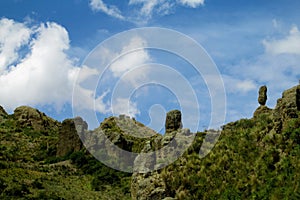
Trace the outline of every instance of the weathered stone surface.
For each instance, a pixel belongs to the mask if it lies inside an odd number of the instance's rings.
[[[75,119],[78,123],[78,130],[82,131],[86,131],[87,125],[81,118],[76,118],[74,119],[67,119],[63,121],[60,129],[59,130],[59,142],[57,148],[57,156],[63,156],[71,152],[75,152],[81,150],[83,146],[83,145],[77,132],[75,121]]]
[[[273,110],[267,107],[267,106],[262,105],[258,107],[255,111],[253,115],[254,118],[258,117],[258,116],[263,114],[270,115],[271,115]]]
[[[147,200],[154,199],[163,199],[168,197],[168,192],[164,181],[161,174],[161,169],[172,162],[179,158],[192,142],[194,138],[194,136],[189,129],[180,129],[176,131],[168,132],[161,138],[157,138],[146,143],[142,152],[148,154],[141,154],[136,158],[134,162],[136,169],[132,176],[131,190],[132,198],[133,200],[138,199],[143,199]]]
[[[165,128],[165,132],[168,133],[173,132],[171,131],[176,131],[181,128],[182,128],[181,113],[179,110],[173,110],[169,112],[168,112],[166,116]]]
[[[58,130],[59,126],[59,122],[47,116],[43,113],[36,109],[26,106],[20,106],[14,110],[14,114],[13,115],[15,119],[17,122],[17,124],[20,128],[29,127],[36,131],[47,132],[54,130]]]
[[[266,104],[267,98],[267,87],[265,86],[261,86],[259,90],[259,94],[258,99],[259,104],[263,106]]]
[[[283,97],[277,100],[277,104],[273,112],[274,124],[275,124],[274,129],[276,132],[280,132],[285,124],[285,121],[292,118],[296,118],[298,117],[298,113],[300,110],[300,85],[294,87],[283,92],[282,96]]]
[[[160,174],[160,171],[154,171],[150,173],[140,174],[134,174],[132,177],[131,187],[131,191],[132,199],[135,200],[159,200],[163,199],[167,196],[166,187],[164,182]]]

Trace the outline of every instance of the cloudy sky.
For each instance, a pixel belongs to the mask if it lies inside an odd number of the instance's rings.
[[[251,117],[257,106],[257,92],[260,85],[268,85],[268,107],[274,107],[283,90],[297,84],[300,77],[300,2],[296,0],[255,0],[251,1],[229,0],[123,0],[91,0],[49,1],[1,0],[0,5],[0,103],[10,114],[17,106],[26,105],[36,107],[50,116],[59,120],[73,117],[73,113],[88,113],[92,110],[99,121],[110,115],[127,114],[159,131],[163,126],[166,110],[186,108],[183,114],[185,127],[193,127],[193,123],[197,123],[197,131],[209,127],[213,109],[219,105],[211,105],[220,89],[216,84],[213,90],[209,89],[212,82],[199,75],[188,62],[169,52],[145,48],[151,41],[137,35],[111,46],[100,48],[95,48],[115,35],[135,28],[150,27],[168,28],[186,35],[201,45],[216,65],[224,83],[226,100],[218,99],[226,104],[226,115],[225,122]],[[111,63],[99,79],[99,68],[104,67]],[[103,63],[97,60],[98,66],[92,66],[95,58],[99,54]],[[200,120],[195,120],[195,110],[200,111]],[[90,82],[97,83],[94,89],[88,87]],[[97,123],[91,122],[90,127],[96,127]],[[182,48],[189,52],[189,45]]]

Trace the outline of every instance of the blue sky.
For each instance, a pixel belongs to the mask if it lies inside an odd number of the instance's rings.
[[[204,48],[216,65],[223,79],[226,96],[226,123],[242,118],[249,118],[258,106],[257,99],[257,92],[260,85],[267,84],[269,100],[266,104],[270,107],[274,107],[283,90],[297,84],[300,77],[300,2],[296,0],[256,0],[252,1],[230,0],[155,0],[151,1],[141,0],[120,1],[96,0],[45,1],[31,0],[2,0],[0,6],[0,103],[8,112],[12,112],[19,105],[29,105],[38,108],[50,116],[59,120],[73,116],[72,104],[73,88],[79,70],[86,75],[91,75],[95,73],[84,61],[91,51],[99,44],[115,34],[135,28],[148,27],[158,27],[171,29],[183,33],[197,41]],[[212,94],[208,90],[203,79],[193,76],[194,72],[187,62],[169,53],[144,49],[132,56],[140,59],[132,61],[130,56],[120,60],[125,70],[112,66],[111,74],[106,75],[112,79],[107,79],[98,86],[96,105],[96,114],[99,121],[112,114],[126,113],[159,131],[163,126],[165,112],[173,108],[181,109],[180,103],[170,89],[151,84],[136,89],[130,99],[118,98],[113,112],[110,106],[110,93],[121,76],[118,72],[128,72],[126,66],[153,62],[171,66],[190,82],[198,100],[201,118],[197,129],[201,130],[208,127],[212,109],[211,102]],[[192,113],[186,112],[184,116],[184,126],[188,128],[192,126],[191,121],[194,117]],[[144,41],[136,40],[124,41],[123,48],[132,45],[142,45]],[[129,75],[126,80],[132,83],[136,80]],[[83,90],[82,96],[92,94]],[[127,111],[122,105],[129,105]],[[159,77],[154,74],[153,78]]]

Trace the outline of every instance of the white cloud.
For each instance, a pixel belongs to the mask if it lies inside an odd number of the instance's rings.
[[[139,9],[134,9],[136,14],[135,19],[136,17],[138,21],[143,22],[147,22],[147,20],[151,19],[154,12],[155,13],[161,15],[166,15],[170,13],[173,9],[176,3],[168,0],[151,0],[153,1],[145,0],[130,0],[129,2],[129,6],[135,6]]]
[[[257,89],[257,85],[255,84],[253,80],[241,80],[237,78],[231,76],[225,75],[222,76],[225,85],[226,91],[232,93],[246,93],[252,90],[256,90]]]
[[[130,0],[128,4],[130,8],[130,13],[127,15],[122,15],[122,12],[117,7],[113,5],[109,6],[105,4],[102,0],[90,0],[90,7],[94,10],[103,12],[111,16],[119,19],[124,20],[130,21],[139,24],[145,24],[148,20],[152,18],[153,14],[163,15],[167,15],[173,12],[177,6],[184,6],[192,8],[196,8],[204,4],[204,0],[178,0],[174,1],[170,0]]]
[[[274,55],[285,54],[296,54],[300,55],[300,33],[297,26],[293,26],[290,31],[288,36],[287,37],[282,39],[269,41],[267,40],[263,40],[263,44],[265,48],[267,53],[274,54]]]
[[[139,78],[147,76],[148,71],[144,70],[143,69],[142,74],[139,70],[138,73],[134,73],[137,71],[131,69],[138,67],[143,64],[151,62],[151,58],[149,54],[146,49],[143,49],[143,47],[147,46],[147,45],[146,41],[139,37],[135,37],[130,40],[129,44],[123,47],[122,52],[119,53],[120,57],[110,66],[110,69],[115,77],[120,77],[131,70],[132,70],[129,75],[125,76],[126,77],[124,81],[126,81],[134,85]]]
[[[47,23],[42,25],[35,31],[36,35],[36,38],[31,38],[29,49],[30,52],[17,64],[4,71],[0,76],[0,104],[4,105],[7,109],[12,109],[19,105],[26,104],[32,105],[45,104],[54,104],[59,107],[69,100],[70,102],[74,78],[76,77],[76,72],[78,69],[65,53],[65,52],[69,47],[69,40],[67,31],[62,27],[55,23]],[[6,29],[7,33],[14,32],[15,29]],[[4,54],[7,52],[5,49],[1,52]],[[18,24],[19,27],[26,26]],[[27,30],[29,28],[23,28]],[[16,55],[18,57],[17,52]]]
[[[179,0],[180,3],[186,6],[193,8],[195,8],[201,5],[204,5],[204,0]]]
[[[284,38],[269,40],[264,40],[263,47],[265,48],[263,53],[252,58],[241,62],[235,66],[230,68],[230,76],[252,81],[258,85],[267,85],[268,89],[268,94],[269,98],[268,103],[271,107],[276,105],[276,100],[281,97],[281,92],[297,84],[300,77],[300,69],[299,65],[300,61],[300,34],[298,29],[295,25]]]
[[[117,98],[112,104],[112,108],[113,114],[117,115],[124,114],[131,117],[135,117],[138,114],[140,114],[140,112],[137,107],[137,104],[133,102],[126,98]]]
[[[42,24],[36,27],[28,27],[24,24],[7,19],[2,19],[0,23],[1,45],[1,57],[7,58],[0,74],[0,105],[4,106],[9,112],[18,106],[23,105],[37,106],[38,105],[53,105],[59,110],[63,104],[71,103],[74,84],[80,70],[80,76],[77,83],[78,97],[84,97],[88,100],[84,108],[94,109],[94,101],[96,106],[96,110],[103,112],[107,112],[107,106],[103,101],[105,94],[95,99],[92,91],[84,88],[79,85],[83,81],[98,74],[97,70],[84,66],[80,68],[74,64],[77,59],[69,58],[65,51],[70,49],[70,44],[68,33],[65,28],[55,23],[49,23]],[[28,50],[24,56],[20,54],[19,49],[23,44]],[[8,66],[9,62],[18,61],[15,65]],[[75,105],[79,107],[83,105]]]
[[[90,6],[93,10],[97,11],[101,11],[105,13],[110,16],[114,17],[118,19],[124,20],[125,19],[124,16],[122,16],[121,12],[117,7],[112,5],[110,6],[106,5],[102,0],[91,0],[90,2]]]
[[[11,64],[18,60],[18,56],[17,51],[24,45],[28,42],[32,31],[23,24],[15,22],[14,21],[9,19],[4,18],[0,20],[0,74]]]

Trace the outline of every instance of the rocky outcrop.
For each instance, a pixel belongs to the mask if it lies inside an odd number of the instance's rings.
[[[43,113],[36,109],[26,106],[22,106],[15,109],[14,112],[13,116],[14,118],[17,122],[17,126],[20,128],[31,128],[35,131],[46,133],[44,134],[49,133],[58,130],[59,126],[59,122],[47,116]]]
[[[139,154],[135,160],[134,164],[135,170],[132,176],[131,190],[132,198],[133,200],[138,199],[148,200],[157,199],[173,199],[170,197],[168,197],[168,192],[164,181],[161,175],[161,169],[179,158],[187,148],[192,142],[195,136],[187,129],[182,129],[181,116],[181,112],[177,110],[168,112],[166,119],[166,132],[162,137],[158,137],[154,139],[147,142],[142,151],[143,154]]]
[[[74,119],[67,119],[63,121],[60,129],[59,130],[59,142],[57,148],[57,156],[63,156],[71,152],[75,152],[81,150],[83,147],[83,145],[78,133],[83,137],[84,133],[87,129],[88,127],[86,122],[81,119],[83,118],[78,117]]]
[[[165,132],[168,133],[175,131],[176,131],[181,128],[182,128],[181,113],[179,110],[173,110],[169,112],[168,112],[166,116],[165,128]]]
[[[274,129],[278,134],[281,131],[283,126],[285,126],[285,122],[290,119],[293,118],[297,118],[299,114],[300,108],[300,85],[298,85],[285,91],[283,93],[281,98],[277,100],[277,104],[273,112],[273,117],[275,126]]]
[[[258,102],[260,105],[255,111],[253,115],[254,119],[255,118],[263,114],[267,114],[268,115],[272,113],[272,109],[271,109],[266,106],[265,106],[267,99],[267,88],[266,86],[262,86],[259,88],[258,97]]]
[[[258,107],[255,111],[253,115],[254,118],[256,118],[261,115],[264,114],[268,115],[272,114],[272,112],[273,110],[264,105],[262,105]]]
[[[267,98],[267,87],[265,86],[261,86],[259,90],[259,94],[258,99],[259,104],[263,106],[266,104]]]

